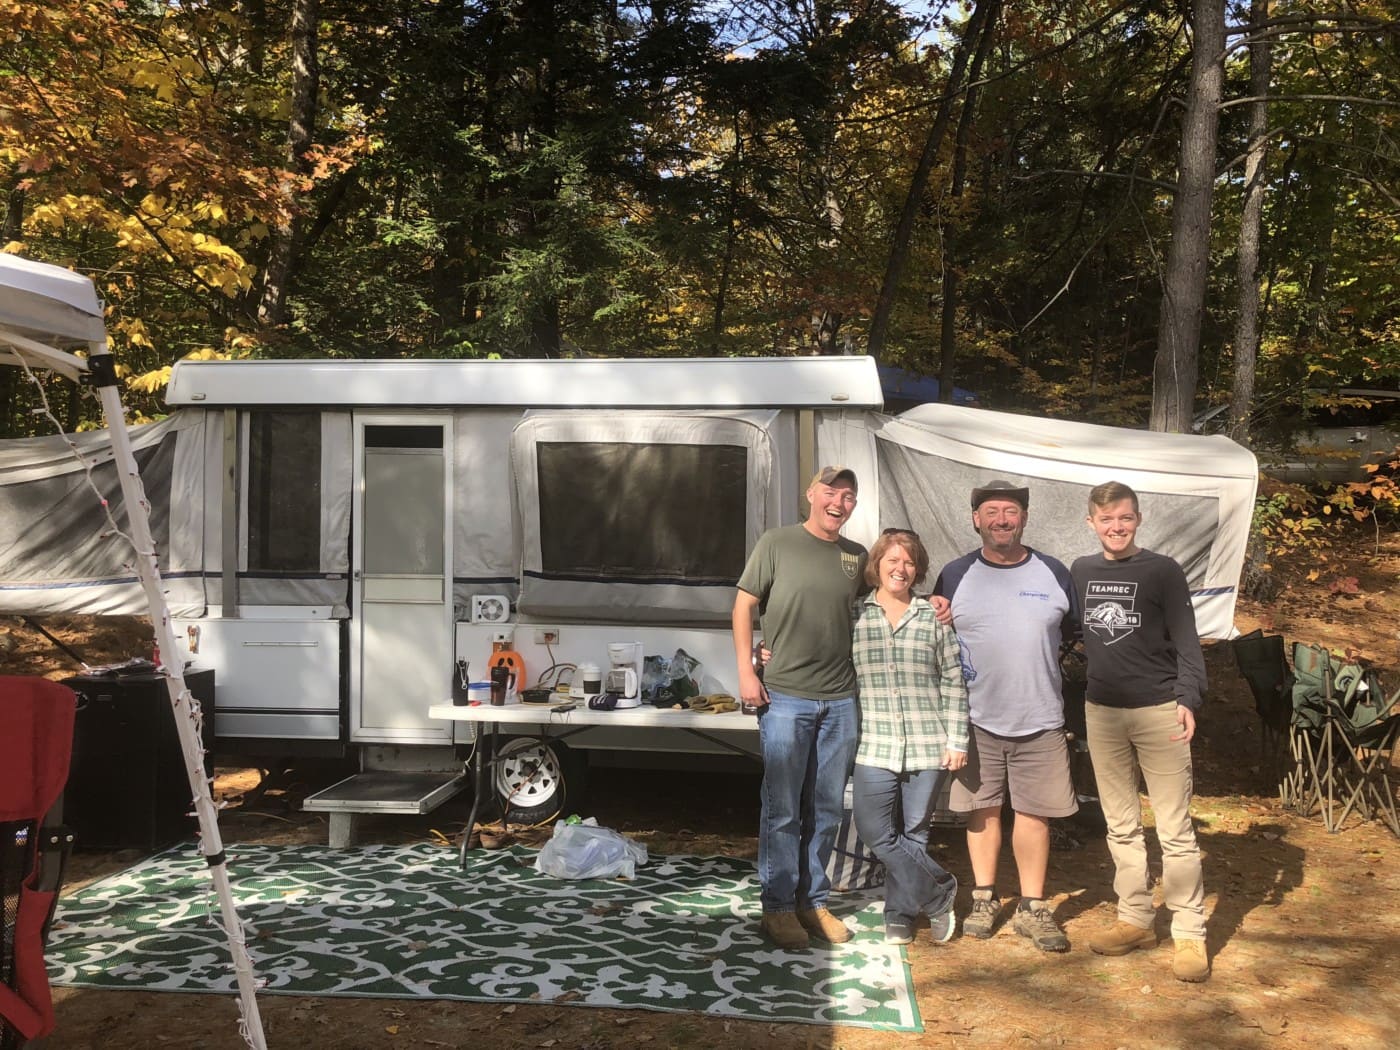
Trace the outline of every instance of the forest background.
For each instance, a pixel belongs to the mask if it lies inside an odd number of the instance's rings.
[[[975,391],[986,407],[1183,431],[1199,406],[1234,399],[1233,434],[1296,423],[1306,389],[1400,384],[1400,12],[1395,1],[1051,0],[900,3],[866,0],[0,0],[0,247],[90,274],[107,304],[109,334],[135,410],[154,418],[171,364],[182,357],[444,357],[758,355],[861,353]],[[24,374],[0,368],[0,437],[46,430]],[[93,403],[56,384],[65,428],[93,425]]]

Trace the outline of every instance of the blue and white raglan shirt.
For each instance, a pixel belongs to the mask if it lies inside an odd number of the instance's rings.
[[[947,563],[935,583],[934,593],[950,599],[969,698],[970,722],[985,731],[999,736],[1020,737],[1064,727],[1059,651],[1062,641],[1075,637],[1079,613],[1070,572],[1059,560],[1029,548],[1026,559],[1016,565],[1004,566],[988,562],[978,550]]]

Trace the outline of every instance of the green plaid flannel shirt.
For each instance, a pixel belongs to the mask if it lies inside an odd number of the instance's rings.
[[[967,694],[955,631],[938,623],[928,601],[916,597],[894,629],[872,594],[862,601],[853,634],[853,658],[858,680],[861,724],[857,763],[897,772],[939,768],[945,748],[967,752],[969,727]]]

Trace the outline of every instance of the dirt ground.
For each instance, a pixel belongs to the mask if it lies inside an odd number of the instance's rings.
[[[1204,857],[1213,977],[1201,986],[1172,980],[1170,944],[1115,960],[1094,956],[1085,945],[1093,929],[1112,920],[1111,865],[1102,838],[1081,834],[1079,847],[1053,852],[1049,882],[1057,915],[1074,944],[1065,956],[1042,955],[1005,926],[991,942],[962,939],[936,947],[923,935],[908,951],[926,1031],[922,1036],[571,1006],[260,997],[268,1046],[319,1048],[423,1047],[556,1048],[647,1047],[865,1050],[897,1044],[914,1046],[1229,1047],[1395,1047],[1400,1043],[1400,842],[1382,825],[1351,820],[1338,834],[1282,809],[1260,763],[1258,722],[1227,645],[1208,646],[1211,690],[1196,747],[1197,795],[1193,809]],[[1313,564],[1277,565],[1280,594],[1267,604],[1242,601],[1236,624],[1352,651],[1381,667],[1392,689],[1400,682],[1400,535],[1386,531],[1377,554],[1372,533],[1358,531],[1347,555],[1308,580]],[[758,776],[596,770],[588,812],[661,852],[755,856]],[[231,999],[212,996],[58,989],[58,1029],[48,1048],[238,1047],[237,1008]],[[216,789],[230,803],[220,822],[225,841],[325,842],[325,821],[299,810],[300,798],[338,776],[333,765],[306,763],[254,798],[257,770],[220,767]],[[45,640],[17,621],[0,620],[0,671],[61,677],[74,666]],[[93,663],[133,656],[133,627],[53,618],[46,627]],[[459,800],[425,818],[380,818],[363,829],[368,841],[411,841],[461,833],[468,806]],[[120,869],[137,858],[129,852],[77,854],[70,868],[70,889]],[[965,885],[971,880],[960,830],[936,831],[934,851]],[[1005,895],[1015,888],[1014,868],[1005,856],[999,882]]]

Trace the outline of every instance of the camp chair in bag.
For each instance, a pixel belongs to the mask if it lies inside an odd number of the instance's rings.
[[[39,678],[0,676],[0,899],[4,900],[0,943],[0,1050],[15,1050],[51,1033],[55,1022],[43,953],[44,941],[53,912],[72,835],[54,822],[70,766],[76,698],[67,687]]]
[[[1292,712],[1289,725],[1289,748],[1292,761],[1280,786],[1281,802],[1303,816],[1311,816],[1315,808],[1319,811],[1328,830],[1335,830],[1332,818],[1335,797],[1334,770],[1335,708],[1332,701],[1335,667],[1326,648],[1295,641],[1293,648],[1293,669]]]
[[[1231,645],[1239,671],[1250,687],[1261,726],[1261,769],[1270,782],[1281,778],[1284,752],[1283,743],[1287,736],[1292,714],[1292,694],[1295,678],[1288,665],[1283,636],[1277,635],[1267,636],[1257,629],[1231,641]]]
[[[1386,700],[1378,674],[1368,669],[1357,679],[1358,685],[1342,705],[1336,724],[1345,746],[1344,755],[1338,766],[1338,773],[1346,798],[1335,824],[1340,828],[1354,807],[1365,819],[1380,818],[1396,835],[1400,835],[1400,822],[1387,770],[1391,753],[1400,735],[1400,688]]]

